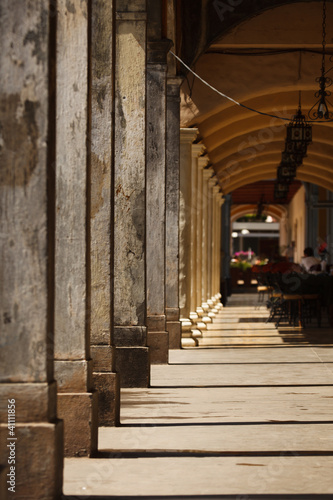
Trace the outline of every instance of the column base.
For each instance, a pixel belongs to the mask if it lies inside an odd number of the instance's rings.
[[[148,329],[147,342],[148,346],[150,350],[150,360],[151,364],[168,364],[169,337],[168,332],[160,332],[156,331],[150,332]]]
[[[166,328],[169,334],[169,349],[180,349],[181,347],[181,325],[180,321],[167,321],[166,326]]]
[[[63,470],[63,422],[58,420],[53,423],[16,423],[15,432],[16,441],[15,448],[15,493],[7,490],[12,485],[7,483],[11,479],[7,476],[6,480],[6,489],[5,496],[0,497],[6,499],[6,498],[43,500],[51,500],[60,499],[62,492]],[[8,430],[7,425],[2,424],[0,428],[1,434],[1,442],[10,443],[7,439],[8,435]],[[0,463],[8,463],[8,447],[3,446],[1,450]],[[5,468],[5,474],[10,473]]]
[[[98,426],[116,426],[120,425],[120,389],[119,374],[112,372],[93,372],[93,381],[94,387],[98,393]]]
[[[96,391],[84,393],[58,393],[58,417],[64,420],[65,437],[64,444],[64,456],[68,457],[89,456],[93,456],[97,453],[98,431],[98,395]]]
[[[116,371],[120,377],[120,388],[140,388],[149,387],[150,383],[150,366],[149,351],[148,347],[116,347]]]

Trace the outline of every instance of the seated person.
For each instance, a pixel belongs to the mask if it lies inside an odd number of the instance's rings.
[[[314,253],[312,248],[311,247],[307,247],[304,251],[304,256],[301,261],[301,267],[307,272],[312,274],[316,274],[321,272],[321,261],[318,259],[314,257]]]

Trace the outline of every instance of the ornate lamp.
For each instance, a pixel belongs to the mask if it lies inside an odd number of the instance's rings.
[[[331,95],[331,91],[327,91],[327,87],[330,87],[332,84],[332,79],[326,76],[325,65],[325,61],[326,33],[326,0],[323,0],[323,10],[322,33],[322,59],[321,76],[316,79],[319,84],[319,90],[315,93],[315,97],[318,99],[314,105],[310,110],[308,115],[311,120],[316,120],[320,119],[331,120],[333,117],[333,113],[328,110],[328,103],[331,107],[331,103],[326,99]]]
[[[277,177],[278,183],[286,184],[290,184],[294,179],[296,176],[296,171],[297,169],[296,164],[290,163],[285,163],[285,164],[281,162],[282,163],[278,166],[277,173]]]
[[[278,182],[274,184],[274,198],[281,201],[286,199],[288,195],[289,191],[289,185],[288,183]]]

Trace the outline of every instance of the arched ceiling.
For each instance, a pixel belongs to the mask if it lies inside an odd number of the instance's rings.
[[[193,70],[212,86],[239,102],[262,112],[290,119],[297,111],[300,89],[303,114],[307,114],[316,101],[314,94],[319,88],[316,79],[320,75],[321,58],[322,1],[287,3],[265,11],[241,23],[214,41],[196,61]],[[183,127],[197,126],[223,192],[227,194],[244,185],[267,179],[275,179],[277,166],[280,162],[286,134],[285,126],[288,122],[269,116],[264,116],[239,106],[219,95],[189,73],[182,86],[181,121]],[[297,173],[298,180],[317,184],[333,191],[333,123],[315,123],[313,127],[313,142],[308,148],[308,153]],[[333,66],[328,54],[333,54],[333,3],[327,2],[327,46],[326,69]],[[333,69],[328,75],[333,77]]]

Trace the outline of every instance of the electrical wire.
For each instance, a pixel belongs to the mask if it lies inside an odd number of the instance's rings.
[[[263,112],[256,109],[250,107],[237,101],[231,97],[225,94],[214,87],[192,70],[182,59],[177,56],[174,52],[170,51],[170,54],[174,56],[181,64],[197,78],[205,85],[218,94],[222,97],[228,100],[241,107],[260,115],[266,116],[277,119],[290,122],[292,120],[289,118],[282,117],[274,114]],[[333,120],[305,120],[306,122],[317,123],[325,123],[332,122]]]

